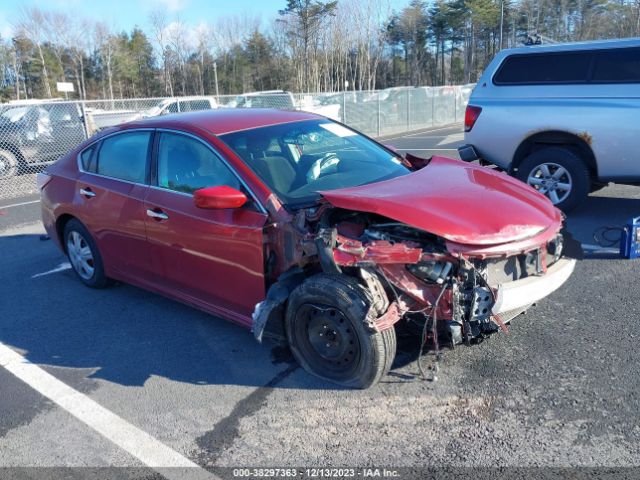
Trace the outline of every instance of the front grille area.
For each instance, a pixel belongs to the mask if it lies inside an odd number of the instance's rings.
[[[489,259],[485,261],[487,277],[487,281],[490,285],[494,285],[519,280],[538,273],[538,265],[543,265],[539,258],[540,250],[535,250],[526,254],[500,259]],[[548,268],[560,258],[554,254],[562,244],[562,238],[559,236],[547,244],[546,253],[546,264]]]

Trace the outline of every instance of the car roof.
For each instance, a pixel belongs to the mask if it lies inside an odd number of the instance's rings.
[[[306,112],[299,111],[257,108],[220,108],[215,110],[207,110],[154,117],[129,122],[122,125],[131,128],[137,128],[146,127],[150,128],[187,127],[202,128],[215,135],[221,135],[238,131],[293,122],[316,119],[325,119],[322,116]]]
[[[507,49],[501,51],[506,55],[531,53],[571,51],[580,50],[620,48],[635,47],[640,46],[640,38],[630,38],[626,39],[601,40],[547,44],[525,46]]]

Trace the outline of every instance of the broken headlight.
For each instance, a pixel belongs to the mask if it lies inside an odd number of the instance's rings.
[[[428,282],[434,282],[440,284],[444,282],[449,275],[452,269],[452,264],[449,262],[423,261],[416,264],[407,265],[407,268],[413,275],[422,280]]]

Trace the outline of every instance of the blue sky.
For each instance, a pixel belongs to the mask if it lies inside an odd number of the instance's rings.
[[[246,13],[259,16],[265,21],[277,15],[277,11],[286,7],[286,0],[101,0],[1,0],[0,5],[0,35],[7,37],[11,32],[11,25],[19,14],[21,6],[37,6],[45,10],[58,10],[71,14],[77,14],[90,19],[103,21],[117,30],[129,30],[136,25],[146,29],[148,25],[148,15],[151,10],[164,9],[170,20],[177,16],[187,24],[196,25],[204,21],[210,22],[219,17]],[[388,0],[393,9],[398,10],[409,3],[409,0]]]

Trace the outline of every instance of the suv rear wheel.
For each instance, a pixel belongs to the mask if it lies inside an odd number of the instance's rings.
[[[565,211],[569,211],[587,198],[591,184],[589,172],[584,161],[568,148],[560,147],[547,147],[535,151],[526,157],[520,165],[515,177],[528,184],[549,198],[555,206]]]

